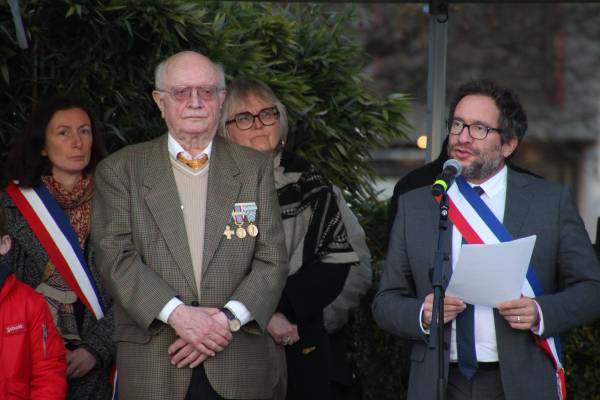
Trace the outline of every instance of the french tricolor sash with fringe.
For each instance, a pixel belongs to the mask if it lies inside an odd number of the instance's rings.
[[[45,250],[54,265],[65,281],[89,311],[93,313],[98,320],[104,317],[103,306],[97,288],[82,251],[76,234],[67,217],[45,185],[41,185],[35,188],[22,188],[11,182],[5,190],[20,211]]]
[[[480,197],[466,181],[463,176],[458,176],[448,192],[449,218],[461,233],[465,241],[470,244],[490,244],[510,241],[514,239],[506,228],[496,217]],[[555,368],[558,391],[558,399],[566,400],[566,391],[564,369],[559,358],[560,348],[558,337],[551,337],[543,339],[537,335],[533,335],[536,343],[550,358]],[[534,298],[542,295],[543,291],[540,285],[532,265],[529,265],[523,288],[523,296]],[[435,199],[440,203],[441,196]]]

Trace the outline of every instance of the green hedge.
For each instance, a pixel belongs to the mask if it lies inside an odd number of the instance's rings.
[[[289,109],[291,127],[288,147],[317,164],[331,180],[348,191],[350,200],[355,204],[375,201],[373,182],[374,173],[369,164],[371,150],[381,148],[402,137],[409,127],[404,116],[409,105],[405,96],[396,93],[383,100],[367,89],[368,79],[361,73],[367,57],[362,48],[343,31],[352,17],[350,13],[327,12],[321,6],[306,4],[285,6],[267,3],[166,0],[31,0],[22,3],[22,13],[30,48],[25,50],[18,49],[10,7],[0,7],[0,161],[0,168],[9,142],[20,132],[33,105],[41,98],[53,93],[78,92],[97,108],[106,133],[110,150],[158,136],[164,132],[164,126],[152,101],[153,69],[159,60],[182,49],[195,49],[224,64],[228,78],[246,76],[264,80],[272,86]]]

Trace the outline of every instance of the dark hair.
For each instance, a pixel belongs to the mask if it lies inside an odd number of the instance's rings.
[[[508,88],[500,87],[490,80],[484,79],[470,81],[461,85],[456,96],[450,105],[449,120],[453,120],[456,107],[461,99],[469,95],[483,95],[492,98],[500,111],[500,115],[498,123],[498,128],[502,130],[501,137],[503,143],[507,143],[511,138],[516,137],[520,143],[526,132],[527,128],[527,116],[516,94]]]
[[[41,176],[51,174],[51,164],[48,158],[41,155],[46,142],[46,129],[54,114],[59,111],[73,109],[82,109],[90,119],[93,139],[90,160],[83,173],[88,174],[92,173],[100,160],[105,156],[106,152],[102,137],[95,124],[92,112],[83,102],[74,99],[63,97],[53,97],[41,103],[36,107],[29,120],[22,135],[14,143],[8,157],[9,179],[19,181],[19,186],[26,187],[37,187],[41,182]]]
[[[5,212],[4,207],[0,207],[0,237],[5,235],[9,233],[8,232],[6,220],[6,216]]]

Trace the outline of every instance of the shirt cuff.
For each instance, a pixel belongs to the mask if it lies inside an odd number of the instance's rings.
[[[430,330],[428,327],[427,329],[425,328],[422,320],[424,305],[424,303],[423,303],[420,309],[419,314],[419,325],[421,330],[424,334],[429,335],[430,331]]]
[[[540,336],[543,334],[544,330],[544,324],[542,311],[540,306],[538,302],[534,300],[533,300],[537,308],[539,319],[537,326],[532,327],[531,330],[534,334]]]
[[[225,308],[229,309],[236,317],[240,321],[242,326],[254,319],[250,312],[244,305],[244,304],[236,300],[231,300],[225,304]]]
[[[184,304],[179,298],[175,297],[174,297],[166,304],[160,312],[157,318],[166,324],[168,324],[168,319],[171,314],[176,307],[182,304]]]

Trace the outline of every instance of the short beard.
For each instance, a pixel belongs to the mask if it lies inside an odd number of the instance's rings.
[[[463,168],[462,175],[466,180],[483,180],[492,176],[503,166],[505,160],[501,152],[502,147],[501,143],[495,150],[496,150],[494,154],[490,154],[491,157],[481,156],[481,153],[474,154],[481,157],[467,167]]]

